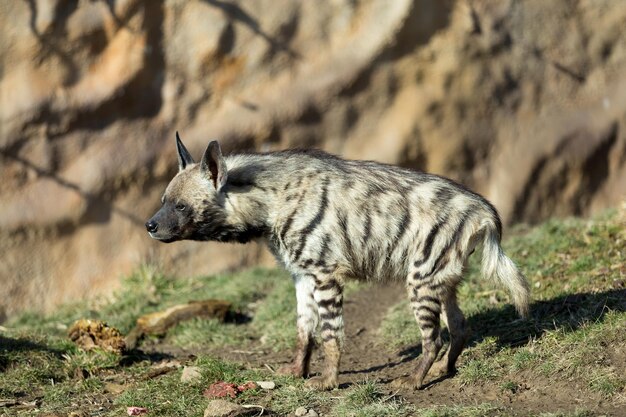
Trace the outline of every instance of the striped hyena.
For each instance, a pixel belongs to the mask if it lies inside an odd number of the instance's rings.
[[[495,209],[487,200],[446,178],[370,161],[349,161],[317,150],[283,151],[260,154],[241,154],[224,157],[216,140],[210,143],[200,163],[196,165],[177,135],[179,171],[166,188],[160,210],[145,224],[150,236],[165,243],[185,239],[244,243],[256,239],[265,241],[275,256],[292,274],[296,289],[298,341],[294,361],[280,371],[307,377],[316,329],[320,329],[325,362],[321,375],[307,381],[308,386],[320,389],[336,388],[343,336],[342,290],[348,278],[382,282],[403,279],[422,337],[422,356],[414,374],[399,381],[404,385],[419,388],[442,347],[440,336],[440,317],[446,322],[450,335],[449,348],[437,365],[438,372],[452,372],[466,340],[465,319],[457,303],[456,288],[461,280],[465,263],[477,244],[483,243],[482,271],[485,277],[494,278],[510,291],[513,303],[522,316],[528,311],[529,287],[525,278],[500,247],[501,222]]]

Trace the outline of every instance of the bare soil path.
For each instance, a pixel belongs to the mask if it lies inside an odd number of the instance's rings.
[[[376,381],[387,395],[400,397],[422,407],[431,407],[435,405],[456,406],[475,406],[486,402],[505,409],[507,414],[523,416],[548,412],[557,413],[561,412],[572,413],[583,409],[599,416],[626,417],[626,409],[617,408],[598,397],[593,399],[582,396],[580,382],[575,380],[564,383],[555,378],[537,379],[520,372],[518,383],[519,389],[513,392],[492,384],[473,383],[464,385],[456,376],[427,381],[429,385],[421,390],[394,390],[390,384],[394,379],[411,373],[415,367],[421,351],[420,346],[409,346],[397,349],[385,344],[378,335],[382,320],[389,308],[404,300],[405,291],[402,285],[373,285],[354,292],[346,296],[344,307],[346,326],[346,342],[340,370],[340,391],[356,383],[371,380]],[[214,350],[210,352],[220,358],[241,363],[250,368],[277,368],[291,359],[291,351],[274,352],[256,341],[241,349]],[[154,345],[153,350],[177,356],[195,353]],[[319,372],[323,357],[318,349],[314,354],[311,367],[312,373]],[[487,329],[473,329],[476,337],[489,333]],[[468,360],[461,355],[458,366],[462,366]],[[626,358],[617,358],[623,362]],[[419,331],[416,324],[414,331]]]

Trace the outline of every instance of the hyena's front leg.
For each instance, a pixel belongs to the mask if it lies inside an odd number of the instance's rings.
[[[314,298],[314,292],[315,284],[314,277],[310,275],[294,275],[297,303],[297,328],[298,334],[295,357],[291,364],[281,367],[278,371],[279,373],[303,377],[309,376],[309,366],[311,355],[314,345],[314,333],[318,324],[318,311],[317,304]]]
[[[344,335],[343,310],[343,289],[341,284],[335,278],[329,277],[316,280],[316,286],[314,292],[314,298],[317,303],[321,325],[321,332],[322,344],[324,355],[324,362],[322,374],[308,380],[305,385],[310,388],[325,390],[336,388],[338,385],[338,372]]]

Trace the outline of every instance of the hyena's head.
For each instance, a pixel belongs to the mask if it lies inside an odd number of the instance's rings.
[[[168,185],[162,197],[162,206],[152,218],[146,222],[145,226],[151,237],[166,243],[185,239],[198,240],[220,240],[221,235],[227,227],[226,222],[226,214],[223,207],[224,199],[223,188],[227,180],[227,168],[220,147],[217,141],[210,142],[200,163],[196,164],[176,133],[176,142],[178,154],[179,171]]]

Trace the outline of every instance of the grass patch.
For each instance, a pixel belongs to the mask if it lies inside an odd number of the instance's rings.
[[[291,280],[286,279],[276,284],[263,303],[259,305],[253,320],[252,324],[257,331],[261,334],[261,342],[270,346],[276,351],[293,347],[295,343],[296,337],[295,323],[296,319],[296,309],[295,290]]]
[[[292,412],[299,407],[303,407],[310,409],[320,410],[320,408],[327,408],[331,406],[335,400],[331,399],[328,394],[322,393],[315,391],[304,389],[302,380],[294,380],[283,386],[272,394],[271,409],[279,415],[286,415]]]
[[[537,360],[537,356],[534,352],[529,349],[525,347],[521,347],[514,352],[511,358],[511,368],[513,371],[517,371],[525,369],[531,364]]]
[[[604,396],[609,398],[623,390],[626,385],[626,379],[623,375],[619,377],[615,372],[607,371],[599,371],[596,375],[592,376],[588,383],[592,391],[599,392]]]
[[[501,407],[494,406],[488,403],[475,406],[437,406],[426,409],[422,409],[417,411],[416,415],[420,417],[475,417],[498,416],[507,416],[508,414],[503,412]]]
[[[397,348],[402,346],[415,345],[421,343],[421,336],[408,301],[405,300],[391,307],[383,320],[379,329],[379,339],[382,344],[390,345],[392,347]]]
[[[24,415],[36,415],[43,411],[54,411],[69,410],[77,398],[90,398],[94,404],[102,404],[106,401],[99,396],[103,383],[101,378],[106,372],[119,366],[119,358],[98,350],[90,353],[80,351],[67,341],[40,336],[26,336],[22,334],[6,334],[0,335],[0,399],[12,399],[20,403],[41,403],[42,407],[32,410],[27,408],[20,413]]]
[[[484,359],[472,359],[463,364],[459,371],[460,378],[463,384],[472,384],[477,382],[486,381],[496,378],[498,376],[497,367],[491,361]]]
[[[122,407],[137,406],[148,408],[153,415],[175,416],[186,415],[202,415],[208,401],[202,394],[203,390],[216,381],[226,381],[240,384],[249,381],[258,380],[267,377],[265,372],[246,370],[235,364],[224,362],[211,357],[202,356],[188,365],[198,367],[202,377],[194,383],[181,383],[180,379],[182,370],[178,370],[159,377],[146,380],[138,379],[123,393],[115,400],[115,404]],[[238,397],[238,401],[245,401],[259,395],[259,389],[245,392]]]
[[[396,398],[383,395],[379,386],[374,381],[365,381],[350,388],[341,401],[331,410],[330,415],[340,417],[366,417],[389,416],[408,416],[414,414],[415,409],[411,404],[400,401]]]

